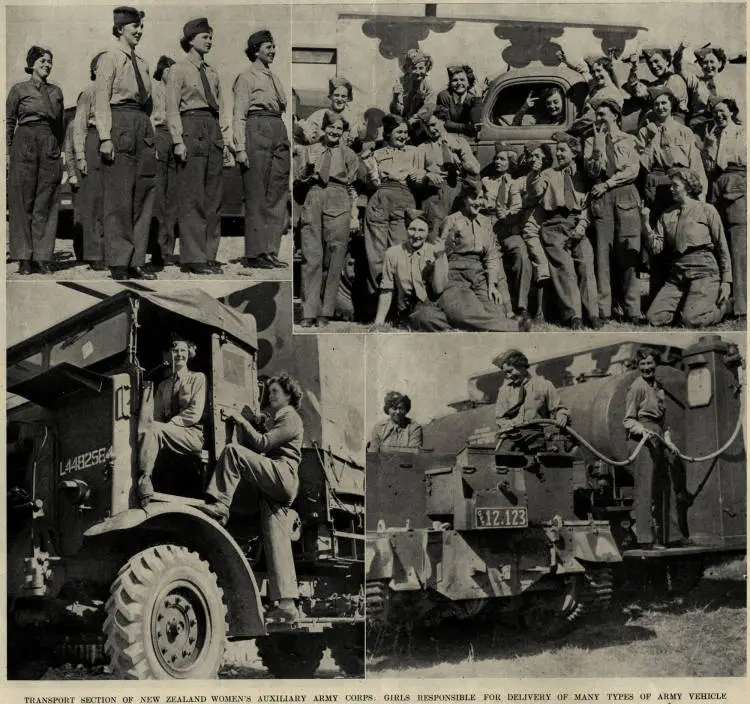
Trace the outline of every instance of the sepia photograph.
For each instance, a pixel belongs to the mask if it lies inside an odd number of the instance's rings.
[[[362,336],[291,337],[291,284],[207,282],[201,287],[165,282],[147,288],[111,282],[12,283],[8,284],[7,369],[6,565],[8,678],[13,679],[210,679],[358,677],[364,676],[364,348]]]
[[[297,329],[344,331],[467,331],[630,330],[638,327],[744,329],[746,325],[746,271],[745,4],[622,4],[379,4],[367,5],[292,6],[293,163],[294,228],[299,264],[295,266]]]
[[[5,51],[8,236],[6,253],[9,278],[148,280],[251,276],[258,280],[291,279],[290,145],[286,114],[290,91],[290,7],[283,5],[217,5],[204,18],[200,7],[146,5],[146,10],[128,7],[54,5],[6,6],[7,41]]]
[[[746,346],[744,334],[657,334],[531,335],[441,335],[439,347],[424,335],[367,337],[366,585],[368,678],[549,677],[740,677],[746,674],[746,448],[744,439]]]

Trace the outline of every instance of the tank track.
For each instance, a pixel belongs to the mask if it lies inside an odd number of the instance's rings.
[[[365,588],[365,595],[366,615],[368,628],[382,628],[386,626],[388,622],[390,605],[390,594],[387,584],[383,582],[368,582]]]
[[[586,571],[584,585],[580,599],[582,608],[577,616],[577,620],[585,616],[601,613],[607,610],[611,603],[614,591],[614,579],[612,569],[607,566],[601,566],[593,567],[589,566]]]

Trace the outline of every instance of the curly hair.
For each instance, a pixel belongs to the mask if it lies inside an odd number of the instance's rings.
[[[397,127],[406,124],[406,120],[402,117],[397,115],[387,114],[382,118],[383,140],[388,141],[392,133]]]
[[[717,59],[720,65],[718,71],[718,72],[722,72],[726,65],[728,56],[725,51],[718,47],[713,47],[709,46],[695,51],[694,54],[699,65],[702,66],[704,61],[709,54],[713,54]]]
[[[652,357],[658,366],[660,359],[660,355],[653,349],[645,346],[641,346],[636,349],[635,354],[636,362],[640,363],[639,362],[650,357]]]
[[[669,98],[671,106],[672,112],[676,112],[679,108],[679,99],[668,89],[663,87],[651,93],[651,104],[653,105],[658,97],[665,95]]]
[[[664,59],[668,66],[672,66],[672,60],[673,56],[671,50],[667,48],[653,48],[645,50],[641,53],[646,62],[649,63],[652,57],[657,54],[661,55]]]
[[[518,369],[528,369],[529,365],[529,361],[526,355],[517,349],[510,349],[492,361],[497,367],[509,366]]]
[[[614,86],[619,87],[619,83],[615,73],[612,58],[607,56],[603,56],[595,59],[589,63],[592,70],[594,66],[601,65],[610,77]]]
[[[185,337],[180,335],[174,335],[171,339],[168,350],[172,350],[179,342],[185,343],[188,349],[188,360],[193,360],[197,353],[197,345],[193,341],[189,340]]]
[[[406,395],[396,391],[390,391],[385,394],[383,411],[387,414],[389,413],[390,409],[400,406],[404,407],[407,414],[411,408],[411,399]]]
[[[739,107],[737,103],[734,99],[726,97],[722,97],[710,101],[712,113],[720,104],[725,104],[729,110],[734,122],[738,124],[739,118]]]
[[[267,389],[274,383],[279,385],[283,392],[289,397],[291,406],[296,409],[299,409],[304,392],[299,382],[285,370],[267,380]]]
[[[476,81],[475,75],[471,66],[467,65],[457,65],[453,66],[448,66],[446,70],[449,78],[449,83],[453,76],[459,73],[464,73],[467,79],[468,87],[471,88],[475,85]]]
[[[414,65],[421,62],[424,62],[426,66],[426,72],[430,71],[433,65],[433,62],[431,56],[424,53],[418,49],[410,49],[406,55],[403,64],[405,73],[410,73]]]
[[[696,199],[702,191],[702,184],[698,174],[691,170],[686,168],[672,168],[667,174],[670,179],[679,179],[684,185],[689,196]]]
[[[343,130],[346,131],[349,129],[349,122],[341,115],[331,110],[325,110],[322,120],[321,129],[324,130],[329,126],[341,122],[343,126]]]

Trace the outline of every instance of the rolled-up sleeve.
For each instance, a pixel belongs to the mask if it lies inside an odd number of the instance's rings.
[[[172,66],[168,74],[165,92],[166,102],[166,120],[172,141],[175,146],[184,144],[183,139],[183,127],[180,114],[180,105],[184,75],[184,70],[179,64]]]
[[[179,414],[173,417],[170,422],[176,425],[184,427],[191,427],[200,423],[202,419],[205,408],[206,394],[206,378],[204,374],[200,373],[196,373],[191,382],[191,390],[189,402],[186,408],[182,409]]]

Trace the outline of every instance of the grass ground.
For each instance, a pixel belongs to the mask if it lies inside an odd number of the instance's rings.
[[[740,677],[746,674],[746,560],[736,560],[718,567],[709,569],[700,584],[685,597],[669,600],[655,598],[617,599],[605,617],[585,625],[562,641],[542,645],[514,632],[506,632],[486,623],[459,622],[454,630],[442,633],[437,628],[418,641],[414,634],[410,651],[371,657],[367,663],[367,678],[384,677],[445,678],[454,677],[589,677],[606,675],[611,677]]]

